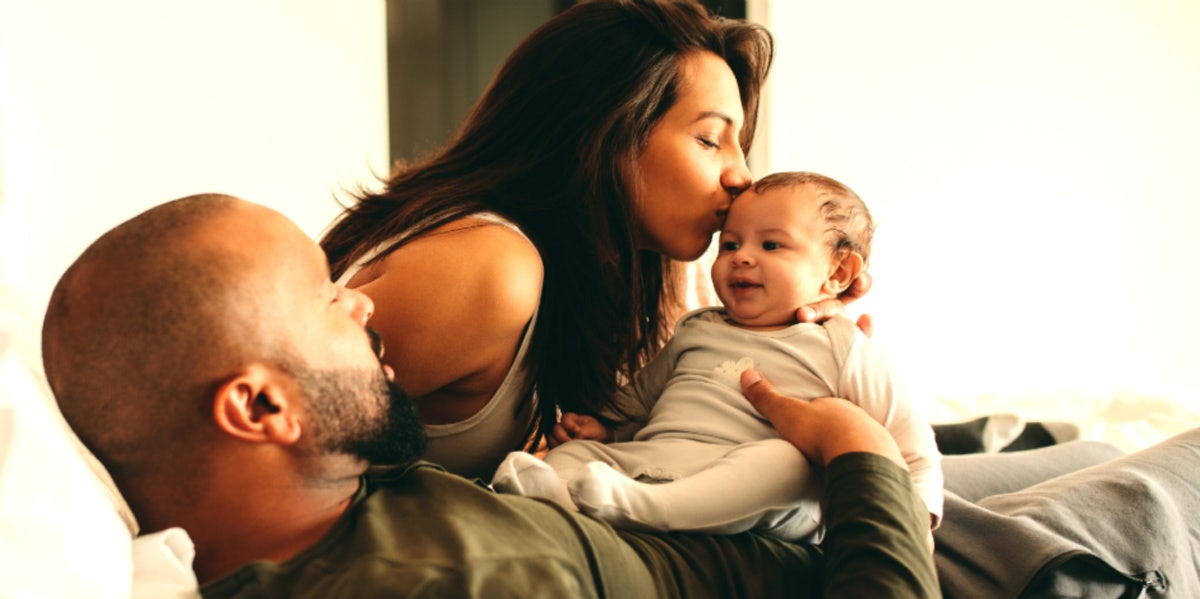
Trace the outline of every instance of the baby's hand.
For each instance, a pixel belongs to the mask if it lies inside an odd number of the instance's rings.
[[[570,440],[590,440],[608,442],[612,439],[612,433],[603,423],[591,416],[568,412],[562,415],[560,422],[556,424],[548,440],[551,448]]]

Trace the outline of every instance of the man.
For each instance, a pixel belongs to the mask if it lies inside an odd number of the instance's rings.
[[[290,220],[273,210],[224,195],[186,197],[151,209],[101,236],[64,274],[52,296],[42,330],[46,375],[68,422],[108,469],[146,532],[182,526],[196,543],[195,569],[205,596],[568,596],[802,596],[836,592],[845,596],[935,596],[939,591],[926,545],[927,518],[889,435],[862,412],[839,399],[799,403],[778,395],[752,372],[744,376],[749,396],[812,461],[826,468],[829,525],[825,550],[749,535],[715,536],[618,532],[603,523],[530,498],[495,495],[482,486],[413,460],[423,453],[424,435],[411,403],[382,367],[366,325],[373,308],[369,298],[331,283],[323,253]]]

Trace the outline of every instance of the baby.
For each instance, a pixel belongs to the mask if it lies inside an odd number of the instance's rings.
[[[797,307],[840,295],[867,265],[874,226],[866,206],[853,191],[833,179],[812,173],[788,172],[766,176],[734,201],[719,239],[719,251],[710,275],[723,308],[702,308],[682,317],[670,342],[621,392],[621,405],[636,424],[631,431],[609,431],[597,418],[565,413],[560,424],[574,439],[550,450],[543,461],[523,451],[510,453],[491,482],[497,491],[544,497],[623,527],[652,530],[698,531],[729,534],[754,529],[788,540],[819,540],[823,534],[820,479],[796,448],[782,439],[742,395],[738,376],[749,367],[760,371],[784,394],[802,398],[837,396],[854,402],[885,426],[899,445],[935,528],[943,510],[941,460],[929,422],[903,394],[885,357],[845,315],[817,324],[795,322]]]

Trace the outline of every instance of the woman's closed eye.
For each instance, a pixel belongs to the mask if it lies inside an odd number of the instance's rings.
[[[715,140],[709,137],[705,136],[696,136],[696,140],[703,146],[707,148],[714,149],[720,149],[720,144]]]

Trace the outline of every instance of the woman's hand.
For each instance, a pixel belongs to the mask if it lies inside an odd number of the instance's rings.
[[[755,370],[747,370],[741,374],[742,391],[753,406],[770,421],[784,439],[792,443],[813,463],[823,467],[840,455],[856,452],[867,452],[879,454],[906,468],[905,462],[895,441],[882,425],[857,406],[843,399],[828,397],[806,401],[782,395]]]
[[[612,432],[596,418],[586,415],[568,412],[563,414],[559,422],[555,426],[547,440],[551,448],[571,440],[593,440],[608,443],[612,438]]]
[[[862,297],[870,290],[871,280],[869,273],[863,272],[858,275],[847,289],[837,299],[829,299],[800,307],[796,313],[797,322],[820,322],[840,314],[844,314],[846,305]],[[869,337],[873,332],[873,324],[869,315],[861,315],[857,321],[858,326]]]

